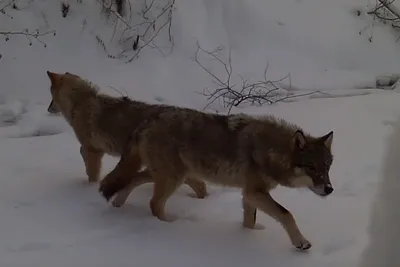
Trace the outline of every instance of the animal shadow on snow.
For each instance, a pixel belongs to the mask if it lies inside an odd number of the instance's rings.
[[[149,193],[149,188],[144,188],[148,185],[143,185],[135,189],[135,190],[127,203],[123,207],[117,208],[106,202],[101,196],[98,191],[99,183],[92,184],[87,182],[86,177],[79,177],[73,178],[69,177],[65,182],[60,185],[54,194],[62,199],[59,201],[68,201],[72,205],[80,206],[86,209],[89,209],[102,218],[103,221],[111,220],[125,221],[129,223],[139,220],[147,219],[157,221],[152,215],[148,207],[148,202],[151,196]]]

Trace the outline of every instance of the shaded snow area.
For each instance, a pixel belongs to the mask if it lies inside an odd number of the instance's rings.
[[[0,0],[0,90],[0,267],[141,266],[198,266],[339,267],[399,267],[398,245],[400,216],[398,209],[400,184],[398,180],[400,144],[400,96],[394,83],[392,90],[377,89],[376,77],[387,76],[398,77],[400,68],[400,47],[396,31],[365,13],[373,8],[374,1],[350,0],[176,0],[170,25],[131,62],[125,61],[135,55],[130,42],[118,43],[125,26],[119,21],[117,25],[102,12],[100,0],[65,1],[45,0]],[[225,81],[227,73],[219,60],[202,59],[201,65],[211,72],[204,71],[194,59],[197,41],[207,52],[222,47],[231,51],[232,83],[238,86],[244,79],[255,82],[263,78],[265,66],[267,79],[278,80],[291,75],[275,84],[288,94],[305,95],[271,105],[256,106],[245,103],[232,109],[233,113],[242,112],[255,115],[272,114],[297,124],[312,135],[319,136],[334,130],[332,150],[334,157],[330,175],[335,192],[323,200],[308,190],[278,188],[271,193],[278,201],[292,212],[302,232],[313,245],[310,251],[300,252],[293,249],[285,232],[273,219],[260,212],[257,218],[264,230],[246,230],[241,227],[242,215],[241,193],[236,189],[209,186],[209,196],[204,199],[190,198],[192,191],[186,186],[180,187],[167,203],[167,211],[179,217],[172,223],[162,222],[151,215],[148,204],[152,194],[152,184],[142,185],[133,192],[124,206],[118,209],[106,203],[98,192],[98,184],[88,184],[77,141],[70,127],[62,117],[48,114],[47,107],[51,99],[46,71],[72,72],[100,86],[102,92],[112,95],[125,94],[137,100],[183,106],[201,110],[209,103],[203,89],[217,87],[210,72]],[[156,16],[150,12],[141,15],[143,0],[130,0],[131,12],[140,23],[140,18]],[[108,173],[119,159],[105,156],[101,175]],[[3,33],[25,31],[34,35],[35,29],[51,33],[38,37]],[[224,113],[228,111],[217,101],[206,111]],[[69,5],[69,11],[64,19],[60,6],[62,2]],[[168,0],[156,0],[150,9],[164,6]],[[142,39],[139,48],[147,44]],[[169,29],[173,42],[169,42]]]

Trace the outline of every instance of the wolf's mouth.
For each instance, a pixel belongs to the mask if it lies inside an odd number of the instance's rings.
[[[52,100],[47,109],[47,111],[51,114],[57,114],[61,112],[57,109],[59,108],[56,108],[53,100]]]
[[[320,185],[316,186],[312,186],[308,188],[317,195],[323,197],[325,197],[331,194],[334,190],[332,186],[330,185]]]

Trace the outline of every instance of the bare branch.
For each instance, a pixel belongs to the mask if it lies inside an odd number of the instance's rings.
[[[12,5],[14,3],[11,1],[7,2],[9,3],[4,3],[7,1],[2,1],[1,0],[0,5],[4,5],[1,7],[0,8],[0,13],[3,13],[4,14],[6,8]]]
[[[384,24],[388,24],[388,23],[393,27],[391,28],[396,29],[400,28],[400,11],[394,4],[395,0],[376,0],[376,2],[375,6],[371,11],[367,12],[368,15],[372,15],[374,20],[378,19],[380,21]],[[372,42],[372,33],[371,31],[371,36],[369,39],[370,42]],[[399,37],[396,42],[400,39],[400,35]],[[360,35],[363,30],[359,32]]]
[[[9,2],[5,1],[0,1],[0,15],[5,15],[11,18],[12,20],[13,18],[13,17],[7,14],[6,11],[7,8],[13,5],[14,7],[15,5],[15,3],[13,1],[9,0],[7,1]]]
[[[129,44],[130,47],[122,50],[116,57],[122,57],[127,58],[127,53],[133,52],[133,55],[130,55],[126,62],[131,62],[138,57],[139,53],[146,47],[155,48],[163,55],[165,54],[162,48],[155,43],[155,39],[160,35],[163,30],[167,29],[168,36],[168,40],[171,44],[171,52],[174,45],[173,39],[171,34],[172,18],[172,14],[175,7],[175,0],[170,0],[164,5],[160,7],[157,5],[155,0],[144,0],[144,4],[143,9],[139,12],[135,13],[129,12],[130,16],[135,15],[136,24],[131,23],[131,16],[128,20],[124,18],[116,11],[112,9],[113,4],[112,0],[97,0],[97,2],[101,3],[103,10],[109,18],[112,16],[115,24],[114,32],[111,39],[113,39],[116,34],[118,22],[122,24],[124,28],[121,33],[119,43]],[[154,10],[159,10],[158,14]],[[130,5],[129,6],[129,10],[131,10]],[[127,1],[128,4],[131,1]],[[110,56],[114,58],[116,56]]]
[[[193,59],[212,79],[212,83],[216,85],[215,89],[204,88],[202,94],[207,98],[208,102],[204,109],[208,108],[209,106],[217,101],[221,101],[228,114],[230,114],[233,108],[246,103],[260,106],[264,104],[271,104],[297,97],[311,95],[317,93],[318,91],[304,93],[302,94],[294,94],[290,91],[291,83],[290,74],[277,80],[268,80],[267,77],[268,64],[267,64],[263,74],[263,80],[255,82],[251,82],[240,75],[236,75],[242,80],[240,85],[233,84],[233,72],[231,54],[231,49],[228,50],[228,58],[225,62],[220,55],[224,48],[219,47],[212,51],[208,51],[200,47],[199,43],[197,41],[197,48]],[[200,60],[200,54],[202,53],[218,63],[223,69],[225,73],[224,77],[220,77],[205,66]],[[285,90],[279,86],[279,82],[289,79],[289,89]]]
[[[4,30],[0,31],[0,36],[4,36],[6,42],[10,40],[11,36],[23,36],[28,39],[29,45],[32,45],[32,38],[44,45],[45,48],[47,45],[41,39],[43,36],[52,34],[56,36],[56,31],[54,30],[46,31],[32,30],[24,29],[26,30],[18,31]],[[2,15],[6,15],[12,19],[14,18],[6,13],[6,9],[10,7],[17,10],[21,10],[21,8],[17,6],[14,0],[0,0],[0,16]],[[45,17],[43,13],[42,14],[42,15],[44,19],[46,24],[47,24],[46,18]],[[33,1],[31,0],[26,2],[28,3],[29,4]]]
[[[146,15],[147,13],[152,7],[154,3],[154,0],[152,0],[149,6],[147,5],[147,1],[145,0],[145,8],[142,12],[142,17],[147,20],[149,19]]]
[[[32,42],[30,38],[28,37],[31,37],[35,39],[46,47],[47,46],[40,38],[40,37],[51,34],[56,35],[56,31],[55,30],[43,32],[41,32],[38,30],[33,31],[29,32],[27,28],[25,31],[0,31],[0,35],[4,35],[7,42],[10,38],[10,36],[17,35],[21,35],[25,36],[28,40],[29,41],[29,45],[32,45]]]
[[[400,18],[399,19],[399,14],[397,13],[392,5],[395,1],[396,0],[377,0],[377,3],[375,7],[372,11],[366,13],[372,15],[373,15],[383,20],[392,21],[398,21]],[[396,16],[392,18],[388,16],[384,15],[381,14],[380,11],[384,11],[384,9],[388,10],[392,15]]]

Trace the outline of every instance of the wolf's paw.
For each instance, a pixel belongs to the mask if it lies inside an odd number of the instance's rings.
[[[264,230],[265,228],[266,227],[258,223],[252,224],[253,223],[246,224],[248,223],[243,223],[242,225],[244,229],[255,230]]]
[[[265,226],[258,223],[256,223],[253,228],[255,230],[264,230],[265,228]]]
[[[115,192],[114,188],[103,183],[100,183],[99,190],[100,194],[107,200],[107,202],[114,196],[116,192]]]
[[[205,188],[202,190],[198,190],[200,191],[195,192],[196,198],[201,199],[203,199],[207,197],[208,195],[208,193],[206,189]]]
[[[117,207],[117,208],[122,207],[125,203],[125,199],[123,200],[119,199],[117,196],[112,202],[112,206]]]
[[[312,247],[312,244],[307,240],[303,237],[299,238],[299,239],[292,242],[294,246],[298,249],[303,251],[308,250]]]
[[[94,184],[98,182],[99,179],[97,178],[90,178],[89,176],[88,181],[90,184]]]
[[[178,216],[174,214],[166,214],[163,218],[162,220],[166,222],[173,222],[177,220],[178,218]]]
[[[207,197],[209,195],[206,193],[188,193],[187,195],[192,198],[201,199],[203,199]]]
[[[161,215],[158,215],[160,216],[155,215],[158,219],[164,222],[173,222],[177,220],[178,218],[179,217],[174,214],[165,214]]]

